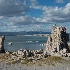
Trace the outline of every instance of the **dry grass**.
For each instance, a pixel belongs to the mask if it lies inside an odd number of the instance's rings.
[[[0,54],[0,61],[5,62],[6,64],[6,62],[10,64],[20,63],[23,64],[29,64],[33,65],[34,64],[38,64],[40,66],[43,64],[54,65],[55,67],[55,64],[59,63],[70,62],[70,61],[66,61],[66,60],[60,57],[54,56],[50,56],[46,58],[41,59],[36,61],[36,60],[31,61],[28,59],[27,58],[21,61],[22,60],[19,61],[15,59],[16,60],[11,59],[11,56],[13,55],[9,54]],[[22,56],[22,58],[23,58],[23,57]]]
[[[29,63],[29,60],[28,59],[24,59],[21,63],[21,64],[25,64]]]
[[[6,60],[12,55],[9,54],[0,54],[0,59]]]
[[[39,64],[43,64],[54,65],[55,67],[55,64],[60,63],[66,62],[67,61],[61,58],[62,57],[53,56],[49,56],[49,57],[42,59],[39,61],[38,62]]]

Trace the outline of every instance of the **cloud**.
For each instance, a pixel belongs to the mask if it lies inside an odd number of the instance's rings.
[[[69,3],[70,1],[70,0],[55,0],[56,3]]]
[[[51,7],[43,6],[42,11],[43,9],[43,15],[42,13],[41,17],[36,18],[34,17],[28,16],[30,15],[19,16],[5,17],[1,16],[0,19],[3,20],[4,20],[4,22],[2,21],[3,24],[7,26],[13,26],[11,27],[15,26],[20,27],[20,26],[29,25],[35,24],[36,25],[43,24],[56,23],[65,23],[70,22],[70,4],[69,2],[66,6],[62,7],[58,8],[60,7]],[[8,23],[10,24],[7,24]]]
[[[0,9],[1,7],[0,14],[0,32],[1,30],[4,31],[19,31],[23,30],[21,31],[26,30],[44,30],[42,31],[46,30],[44,31],[49,30],[51,30],[51,27],[52,25],[54,24],[51,24],[51,26],[50,27],[50,22],[51,23],[65,23],[65,24],[69,22],[70,22],[70,4],[69,2],[66,6],[62,7],[54,7],[48,6],[50,7],[46,6],[39,5],[37,0],[25,0],[22,2],[19,1],[21,0],[0,0]],[[29,10],[31,9],[35,11],[36,11],[36,9],[43,11],[42,15],[39,16],[41,17],[36,17],[36,18],[32,16],[31,17]],[[57,0],[58,3],[60,3],[64,2],[64,0]],[[32,15],[34,14],[32,13],[31,13]],[[27,14],[28,11],[28,16]],[[30,2],[27,2],[28,1]]]
[[[38,5],[38,0],[30,0],[30,8],[36,9],[40,9],[44,6]]]
[[[56,0],[56,3],[63,3],[65,1],[63,0]]]
[[[22,16],[14,17],[9,18],[9,21],[13,23],[11,24],[18,25],[26,25],[33,24],[37,24],[38,22],[35,18],[27,15],[26,16]]]
[[[32,6],[36,6],[38,2],[37,0],[30,0],[30,2]]]
[[[37,18],[26,15],[27,16],[18,16],[8,17],[4,17],[1,19],[0,20],[0,31],[33,31],[31,30],[35,31],[40,30],[38,31],[42,30],[46,30],[45,29],[43,24],[42,26],[43,22],[38,21]]]
[[[22,14],[28,11],[29,9],[29,7],[24,3],[26,2],[21,2],[18,0],[0,0],[0,10],[1,8],[0,12],[0,16],[12,16]]]
[[[45,6],[42,8],[43,12],[42,18],[39,18],[39,21],[42,21],[54,23],[54,22],[59,23],[63,23],[70,22],[70,4],[69,2],[66,6],[62,7],[58,8],[60,7],[49,7]],[[41,19],[43,20],[40,20]]]
[[[4,16],[0,16],[0,19],[4,18],[2,17]]]

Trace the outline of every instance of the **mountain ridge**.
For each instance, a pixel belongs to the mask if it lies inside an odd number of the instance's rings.
[[[29,32],[25,31],[22,31],[18,32],[0,32],[0,36],[4,35],[8,36],[12,36],[23,35],[27,35],[40,34],[50,34],[52,32],[48,32],[38,31],[27,31]]]

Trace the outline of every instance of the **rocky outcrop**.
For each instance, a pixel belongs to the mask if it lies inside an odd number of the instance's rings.
[[[50,36],[48,38],[46,46],[46,50],[44,51],[45,55],[47,52],[48,55],[52,55],[56,53],[61,54],[69,52],[69,50],[68,46],[67,41],[69,41],[69,34],[66,33],[66,28],[62,26],[58,27],[55,26],[57,25],[54,25]]]
[[[2,36],[0,39],[0,53],[4,53],[5,52],[4,45],[5,36]]]

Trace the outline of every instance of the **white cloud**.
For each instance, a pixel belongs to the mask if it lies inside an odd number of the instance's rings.
[[[20,26],[18,25],[26,25],[33,24],[37,24],[38,23],[35,18],[34,18],[30,16],[26,15],[27,16],[21,16],[15,17],[17,16],[9,18],[9,21],[13,23],[12,24]]]
[[[38,2],[37,0],[30,0],[30,2],[32,6],[36,6]]]
[[[70,22],[70,3],[69,3],[65,6],[60,8],[56,7],[49,7],[45,6],[41,9],[44,11],[42,16],[44,17],[40,19],[43,19],[38,21],[42,21],[49,22],[55,23],[53,22],[60,23]]]
[[[1,8],[0,12],[0,16],[9,16],[22,14],[24,11],[24,13],[28,11],[29,9],[29,8],[26,4],[21,2],[18,0],[0,0],[0,10]]]
[[[51,23],[65,23],[70,22],[70,4],[69,2],[66,6],[62,7],[59,8],[59,7],[42,6],[38,5],[38,4],[37,0],[29,0],[29,4],[27,4],[26,0],[25,0],[22,2],[21,2],[18,0],[0,0],[0,9],[1,7],[0,14],[0,30],[5,31],[19,31],[23,30],[21,31],[29,29],[27,30],[44,30],[42,31],[46,30],[45,31],[49,29],[51,30],[51,28],[52,24],[51,26],[49,25],[48,24]],[[37,9],[39,9],[43,11],[43,13],[40,17],[36,18],[29,15],[23,15],[24,13],[29,12],[30,8]],[[58,0],[59,2],[63,2],[63,0]],[[47,24],[47,25],[47,28],[46,25],[44,24]],[[9,17],[10,16],[12,17]]]
[[[0,16],[0,19],[4,18],[2,17],[4,16]]]
[[[56,3],[63,3],[65,1],[63,0],[56,0]]]
[[[38,1],[36,0],[30,0],[30,8],[36,9],[40,9],[44,6],[38,5]]]

